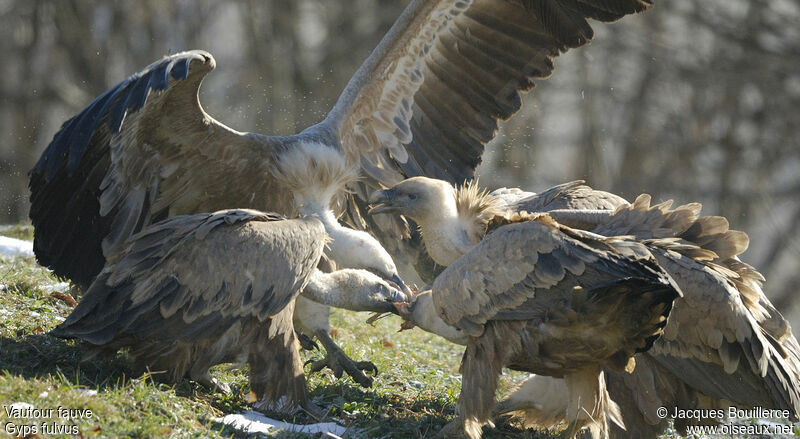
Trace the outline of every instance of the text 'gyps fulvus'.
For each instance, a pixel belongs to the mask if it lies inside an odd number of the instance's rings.
[[[250,387],[257,408],[291,414],[301,407],[319,414],[307,400],[305,382],[292,319],[295,300],[302,290],[306,296],[323,302],[334,296],[347,296],[354,301],[355,309],[375,311],[392,309],[391,302],[405,296],[375,275],[365,270],[345,270],[323,273],[316,269],[328,239],[323,224],[315,217],[286,219],[278,215],[249,210],[227,210],[214,213],[175,216],[149,226],[132,236],[108,257],[107,265],[92,283],[71,315],[50,333],[60,337],[82,339],[95,351],[111,352],[128,347],[140,370],[167,371],[166,379],[172,383],[186,377],[225,391],[228,386],[211,378],[207,369],[218,363],[247,361],[250,366]]]
[[[737,258],[748,246],[747,234],[730,229],[726,218],[700,215],[701,204],[693,203],[672,209],[670,202],[650,206],[650,196],[642,195],[632,204],[615,195],[591,189],[580,182],[567,183],[538,194],[506,189],[487,194],[471,184],[457,190],[446,182],[416,177],[373,195],[374,211],[408,215],[420,224],[427,249],[437,263],[446,266],[479,243],[486,233],[489,221],[497,215],[507,215],[511,212],[544,212],[561,223],[607,237],[628,235],[643,243],[685,294],[676,301],[663,335],[648,352],[636,355],[636,367],[632,374],[606,371],[608,394],[621,406],[626,432],[612,427],[614,437],[657,437],[667,426],[667,420],[656,412],[659,407],[687,409],[714,409],[730,405],[787,410],[795,420],[800,414],[800,347],[788,323],[772,305],[762,290],[763,275]],[[567,413],[566,387],[545,377],[532,377],[517,392],[498,404],[498,412],[522,411],[532,425],[549,426],[564,420]],[[423,306],[415,310],[423,328],[453,339],[454,328],[448,328]],[[676,427],[683,432],[691,419],[675,420]]]
[[[302,202],[293,197],[298,185],[316,183],[315,176],[281,169],[286,153],[317,155],[320,162],[338,154],[349,166],[364,172],[361,181],[351,185],[352,193],[338,193],[336,215],[343,214],[352,226],[373,232],[388,249],[413,261],[418,254],[418,242],[402,219],[387,217],[374,220],[364,215],[367,195],[373,190],[396,183],[408,176],[426,175],[457,183],[472,177],[486,143],[496,135],[498,120],[508,118],[521,107],[520,94],[553,72],[553,58],[565,50],[585,44],[594,36],[587,19],[610,21],[648,8],[650,0],[413,0],[352,78],[325,119],[294,136],[271,136],[238,132],[221,124],[204,112],[197,98],[203,77],[216,66],[213,57],[204,51],[190,51],[166,57],[108,90],[62,127],[30,173],[31,205],[30,214],[35,230],[34,250],[41,264],[84,287],[89,285],[116,247],[145,226],[171,216],[245,207],[293,216],[302,211]],[[319,334],[326,334],[327,319],[313,318],[300,324]],[[326,219],[326,228],[335,240],[336,216]],[[312,317],[300,312],[299,320]]]

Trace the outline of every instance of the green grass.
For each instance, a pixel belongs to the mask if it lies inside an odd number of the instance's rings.
[[[80,363],[83,351],[77,343],[52,337],[46,334],[70,313],[72,307],[52,295],[53,291],[79,295],[29,258],[0,258],[0,406],[22,401],[41,409],[53,408],[90,409],[93,417],[64,422],[58,418],[30,420],[38,427],[43,422],[77,426],[82,437],[248,437],[242,433],[214,422],[213,418],[249,409],[244,399],[248,392],[247,368],[221,364],[212,370],[215,377],[231,384],[232,395],[215,393],[193,382],[184,381],[174,386],[159,384],[155,378],[133,371],[124,352],[111,359]],[[396,333],[401,321],[396,316],[379,320],[374,327],[364,323],[369,314],[335,311],[331,323],[338,333],[336,340],[353,359],[374,361],[380,371],[370,389],[361,388],[348,377],[337,379],[327,370],[307,377],[311,400],[328,411],[329,420],[352,427],[347,437],[370,438],[401,438],[426,437],[436,432],[451,419],[460,387],[458,371],[462,348],[418,329]],[[499,423],[496,428],[484,430],[487,438],[544,438],[550,435],[519,429],[516,424]],[[0,227],[0,234],[31,240],[31,226]],[[504,375],[501,381],[502,392],[520,375]],[[0,407],[0,433],[8,421],[5,409]],[[320,357],[319,351],[303,352],[304,359]],[[315,437],[301,434],[280,433],[278,437]],[[13,419],[14,424],[23,425],[27,420]],[[299,416],[295,422],[309,421]]]

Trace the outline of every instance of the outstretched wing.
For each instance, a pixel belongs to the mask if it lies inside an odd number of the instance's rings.
[[[668,314],[672,301],[679,293],[672,286],[669,279],[650,261],[620,254],[601,241],[587,244],[581,241],[591,239],[574,235],[546,218],[504,225],[488,235],[476,247],[453,263],[438,276],[432,286],[434,303],[444,321],[478,337],[483,331],[483,325],[490,320],[509,320],[546,319],[550,306],[560,302],[554,297],[590,294],[593,290],[636,285],[640,295],[645,296],[645,291],[657,292],[649,295],[648,300],[656,297],[660,304],[652,306],[658,313]],[[648,313],[641,309],[640,317]]]
[[[410,228],[402,217],[389,216],[367,217],[366,199],[373,191],[413,176],[427,176],[458,184],[473,177],[486,143],[496,136],[499,121],[510,118],[521,107],[521,94],[533,88],[534,81],[547,78],[553,71],[553,59],[566,50],[586,44],[594,35],[587,19],[611,21],[648,8],[650,0],[413,0],[349,82],[331,112],[317,129],[337,134],[342,149],[351,162],[360,162],[365,176],[356,186],[347,213],[347,221],[357,228],[372,231],[392,253],[417,258],[426,257],[412,223]]]
[[[287,213],[287,196],[267,177],[273,154],[280,144],[275,138],[237,132],[221,124],[204,112],[198,100],[198,91],[204,76],[215,67],[215,60],[205,51],[191,51],[168,56],[123,81],[103,94],[76,116],[64,123],[30,173],[31,204],[30,215],[35,228],[34,249],[40,263],[84,286],[88,285],[104,264],[104,255],[144,226],[171,215],[215,211],[225,208],[248,207]]]
[[[176,216],[150,226],[130,238],[109,260],[110,265],[97,277],[74,311],[52,334],[59,336],[79,338],[97,345],[106,344],[119,337],[131,336],[190,341],[211,333],[218,335],[237,320],[256,318],[263,322],[280,311],[300,293],[321,257],[327,239],[322,224],[314,219],[286,220],[277,215],[247,210],[229,210],[214,213]]]
[[[532,89],[535,80],[546,78],[553,71],[553,58],[563,51],[586,44],[594,36],[587,19],[610,21],[647,8],[651,1],[639,0],[435,0],[413,0],[376,48],[351,79],[325,122],[338,133],[342,148],[349,156],[359,157],[367,174],[384,185],[390,185],[405,177],[423,175],[458,183],[472,176],[483,151],[483,145],[496,135],[498,120],[506,120],[521,107],[520,93]]]

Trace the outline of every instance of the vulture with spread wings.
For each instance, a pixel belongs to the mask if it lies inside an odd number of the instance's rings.
[[[131,237],[108,257],[107,265],[95,279],[72,314],[50,333],[56,336],[83,340],[95,353],[112,353],[121,348],[130,348],[140,370],[167,370],[166,380],[174,382],[186,377],[225,391],[229,388],[209,375],[208,369],[217,363],[247,361],[250,366],[250,385],[256,407],[290,414],[302,407],[316,412],[307,399],[303,371],[292,321],[295,300],[302,289],[310,297],[323,302],[334,296],[358,297],[356,308],[374,311],[391,309],[391,301],[404,295],[377,276],[365,270],[341,270],[326,274],[316,269],[328,239],[323,223],[312,216],[288,220],[278,215],[250,210],[235,210],[175,216],[149,226]]]
[[[30,216],[35,228],[34,249],[39,262],[84,287],[89,285],[116,247],[145,226],[172,216],[245,207],[293,216],[302,211],[302,202],[291,196],[306,183],[317,184],[318,191],[329,191],[314,174],[284,170],[287,154],[306,155],[319,164],[337,155],[364,177],[347,192],[337,191],[337,214],[354,227],[372,232],[393,253],[414,261],[421,254],[418,236],[415,240],[403,219],[387,217],[375,219],[365,216],[366,196],[373,190],[415,175],[427,175],[456,183],[472,177],[486,143],[496,135],[498,121],[512,116],[521,106],[520,94],[553,72],[553,59],[560,53],[588,42],[594,34],[587,20],[611,21],[647,8],[651,0],[413,0],[351,79],[325,119],[294,136],[271,136],[240,132],[223,125],[204,112],[197,95],[202,80],[216,65],[208,52],[192,51],[168,56],[114,86],[63,125],[30,173],[31,205]],[[317,334],[326,334],[327,320],[318,318],[306,324]]]

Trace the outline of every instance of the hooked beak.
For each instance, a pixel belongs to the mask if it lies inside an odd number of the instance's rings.
[[[398,285],[407,298],[406,300],[410,299],[413,295],[413,293],[411,290],[397,274],[394,274],[391,280]]]
[[[371,207],[368,213],[370,214],[395,212],[403,206],[397,206],[393,204],[395,200],[396,191],[393,189],[388,189],[386,190],[379,190],[374,192],[369,199],[369,203]]]

